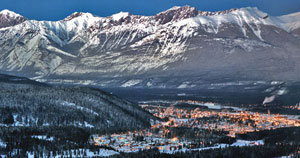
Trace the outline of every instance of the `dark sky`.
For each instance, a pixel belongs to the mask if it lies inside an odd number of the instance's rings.
[[[18,13],[30,19],[43,20],[59,20],[64,18],[74,12],[89,12],[95,15],[101,16],[105,17],[121,11],[129,12],[133,14],[144,15],[152,15],[170,8],[174,6],[181,6],[188,5],[196,7],[200,10],[211,11],[216,11],[234,8],[238,8],[250,6],[253,7],[258,7],[259,9],[272,15],[281,15],[300,11],[300,0],[1,0],[0,6],[0,10],[7,9]]]

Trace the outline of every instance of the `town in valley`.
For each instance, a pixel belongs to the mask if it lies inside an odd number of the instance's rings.
[[[103,147],[108,147],[114,149],[115,151],[128,153],[142,151],[156,148],[163,153],[174,153],[182,151],[194,150],[204,150],[218,148],[225,148],[231,146],[249,146],[264,145],[264,140],[255,140],[251,141],[247,140],[242,140],[237,137],[238,135],[253,132],[265,130],[270,130],[287,127],[300,127],[300,117],[292,115],[271,114],[269,109],[266,113],[252,112],[242,108],[223,106],[213,103],[206,103],[190,100],[186,101],[182,101],[170,102],[148,102],[141,102],[140,106],[154,116],[161,119],[158,121],[152,121],[149,129],[131,131],[123,133],[118,133],[106,135],[98,135],[96,134],[91,137],[90,142],[96,146]],[[298,108],[295,106],[291,106],[290,108]]]

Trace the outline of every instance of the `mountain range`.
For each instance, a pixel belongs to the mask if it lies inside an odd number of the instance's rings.
[[[182,7],[175,7],[152,16],[133,15],[127,12],[123,12],[106,17],[99,17],[88,13],[76,12],[59,21],[42,21],[30,20],[23,16],[8,10],[0,11],[0,72],[15,75],[27,77],[44,82],[95,85],[103,87],[131,87],[154,88],[198,88],[204,85],[230,84],[258,84],[265,82],[270,84],[276,81],[300,81],[300,66],[298,62],[300,58],[300,12],[281,16],[272,16],[257,9],[249,7],[216,12],[200,11],[193,7],[184,6]]]

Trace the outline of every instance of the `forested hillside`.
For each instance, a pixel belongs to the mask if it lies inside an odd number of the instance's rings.
[[[136,104],[127,101],[105,92],[98,89],[83,87],[60,87],[43,84],[23,78],[1,75],[0,78],[0,115],[1,113],[0,124],[1,128],[0,133],[1,151],[10,151],[13,149],[22,149],[31,151],[43,144],[42,146],[47,146],[52,150],[53,147],[58,148],[62,147],[66,149],[83,147],[88,145],[88,139],[91,134],[101,134],[133,130],[149,127],[151,119],[155,119],[151,114],[146,112]]]

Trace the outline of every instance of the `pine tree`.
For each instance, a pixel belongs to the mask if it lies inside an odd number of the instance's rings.
[[[4,120],[3,123],[6,124],[10,125],[14,123],[14,118],[12,114],[10,112]]]

